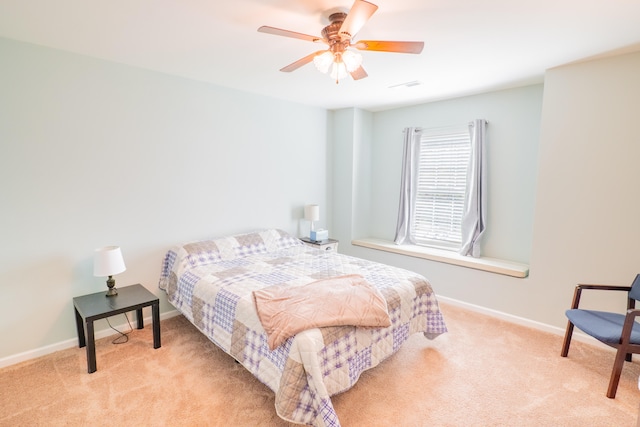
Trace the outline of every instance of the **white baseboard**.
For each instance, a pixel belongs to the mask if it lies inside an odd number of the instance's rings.
[[[2,368],[16,364],[25,361],[33,359],[62,350],[79,346],[78,345],[78,337],[70,339],[28,351],[5,357],[0,360],[0,368]],[[95,332],[95,339],[99,339],[118,334],[113,329],[109,328]],[[168,312],[160,314],[160,319],[161,321],[181,314],[176,309]],[[127,330],[129,325],[124,323],[119,325],[113,327],[120,330]],[[152,320],[150,316],[144,318],[145,325],[151,325]]]
[[[563,337],[565,333],[565,329],[546,324],[506,313],[442,296],[438,296],[438,300],[446,304],[456,306],[513,323],[550,333]],[[1,368],[46,355],[58,351],[74,347],[78,345],[77,337],[64,341],[21,353],[0,359],[0,368]],[[578,330],[574,330],[573,339],[602,348],[614,351],[611,347],[607,346]],[[95,338],[98,339],[114,335],[117,333],[111,329],[106,329],[95,332]],[[173,310],[160,315],[161,320],[167,319],[176,316],[180,314],[177,310]],[[126,329],[129,325],[124,324],[114,327],[118,329]],[[148,317],[144,319],[146,324],[150,324],[152,318]]]
[[[438,295],[438,300],[444,303],[456,306],[513,323],[532,328],[564,337],[565,333],[565,328],[561,328],[532,320],[520,317],[499,311]],[[572,337],[572,341],[575,340],[609,350],[614,351],[616,350],[587,335],[575,328]],[[559,347],[558,354],[562,350]]]

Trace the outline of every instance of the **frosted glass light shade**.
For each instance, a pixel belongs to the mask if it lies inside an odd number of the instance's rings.
[[[94,255],[94,276],[101,277],[105,277],[110,276],[124,272],[126,268],[120,247],[116,246],[107,246],[105,247],[96,249]]]
[[[334,62],[330,73],[330,77],[335,80],[338,80],[344,78],[348,75],[346,67],[344,63],[345,62]]]
[[[358,69],[362,63],[362,56],[360,53],[347,50],[335,53],[328,50],[313,57],[314,64],[319,71],[323,73],[329,73],[331,77],[336,80],[344,78],[350,73]]]
[[[362,60],[362,55],[358,53],[349,50],[345,50],[342,55],[342,60],[345,65],[348,72],[353,72],[361,66]]]
[[[310,221],[318,221],[319,219],[319,206],[317,205],[306,205],[305,208],[305,220]]]
[[[327,73],[334,60],[334,57],[333,53],[329,51],[325,51],[324,53],[314,56],[313,60],[314,64],[319,71],[323,73]]]

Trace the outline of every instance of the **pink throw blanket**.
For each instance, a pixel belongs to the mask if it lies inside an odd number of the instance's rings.
[[[268,343],[271,350],[275,349],[290,337],[304,330],[321,327],[346,325],[372,327],[387,327],[391,325],[386,302],[380,292],[365,280],[362,276],[353,274],[312,282],[301,286],[275,285],[253,292],[257,312],[260,320],[268,336]]]

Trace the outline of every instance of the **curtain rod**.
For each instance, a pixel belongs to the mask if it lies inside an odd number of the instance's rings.
[[[442,125],[444,126],[439,126],[426,128],[416,127],[414,128],[414,132],[418,132],[424,130],[424,129],[435,130],[443,130],[449,128],[453,129],[454,128],[459,128],[464,125]],[[489,124],[489,121],[484,119],[480,119],[485,121],[484,122],[488,124]],[[467,125],[469,125],[473,124],[473,121],[469,121]],[[407,127],[402,130],[403,133],[409,128]]]

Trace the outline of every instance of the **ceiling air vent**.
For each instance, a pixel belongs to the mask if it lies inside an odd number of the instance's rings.
[[[397,88],[407,87],[408,88],[416,86],[421,85],[421,82],[416,80],[399,84],[398,84],[388,87],[392,89]]]

